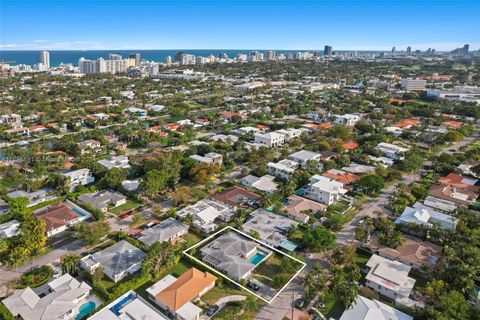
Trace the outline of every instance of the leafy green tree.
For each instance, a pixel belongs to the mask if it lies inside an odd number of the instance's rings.
[[[126,175],[122,169],[116,168],[112,168],[106,172],[104,176],[100,179],[99,183],[99,187],[103,189],[110,189],[119,190],[121,187],[121,183],[126,179]]]
[[[358,189],[367,194],[371,194],[375,192],[377,192],[383,189],[384,187],[384,179],[380,176],[375,174],[371,174],[369,175],[363,176],[363,177],[359,179],[356,185]]]
[[[146,257],[142,264],[142,270],[149,273],[155,277],[165,270],[169,268],[177,262],[179,258],[179,254],[178,249],[175,245],[168,241],[163,242],[156,242],[152,245],[151,245]]]
[[[108,222],[102,221],[96,221],[88,224],[86,223],[82,223],[75,225],[76,234],[78,238],[82,239],[85,245],[91,245],[99,243],[104,237],[108,235],[110,231],[110,226]]]
[[[336,237],[332,232],[323,226],[321,226],[314,228],[307,228],[304,233],[303,238],[303,245],[307,248],[315,252],[320,252],[325,250],[331,247],[335,242]]]

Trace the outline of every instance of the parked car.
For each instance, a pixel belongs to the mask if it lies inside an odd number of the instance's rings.
[[[260,288],[260,286],[252,281],[250,281],[247,283],[247,287],[253,290],[254,291],[258,291]]]
[[[214,315],[219,309],[219,306],[217,305],[214,305],[210,306],[207,310],[206,315],[210,317]]]
[[[307,302],[304,298],[300,298],[295,301],[295,307],[299,309],[303,309],[306,306]]]

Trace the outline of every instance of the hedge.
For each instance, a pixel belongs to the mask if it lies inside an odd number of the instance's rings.
[[[21,275],[19,279],[19,284],[15,287],[18,289],[22,289],[28,287],[36,288],[46,283],[50,280],[53,275],[53,269],[50,267],[45,265],[43,266],[34,268]]]
[[[18,319],[11,314],[11,313],[3,303],[0,303],[0,319],[5,320],[16,320]]]

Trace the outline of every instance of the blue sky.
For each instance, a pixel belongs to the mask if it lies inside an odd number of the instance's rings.
[[[469,42],[472,49],[480,49],[480,0],[416,0],[394,0],[372,1],[349,0],[309,1],[300,0],[218,1],[107,0],[99,1],[85,0],[81,1],[75,0],[54,1],[50,0],[0,0],[0,50],[79,49],[202,49],[321,49],[326,43],[339,50],[353,49],[362,50],[390,50],[393,45],[400,51],[410,45],[415,49],[435,48],[439,50],[449,50]]]

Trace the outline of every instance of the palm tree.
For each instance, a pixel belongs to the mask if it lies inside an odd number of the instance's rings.
[[[80,269],[79,268],[80,256],[73,254],[69,254],[62,259],[62,271],[64,274],[67,273],[74,275],[78,274],[78,273]]]

